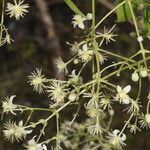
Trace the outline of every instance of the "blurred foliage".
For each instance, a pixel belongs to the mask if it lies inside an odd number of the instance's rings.
[[[16,103],[20,103],[31,106],[29,105],[44,107],[48,105],[47,96],[46,94],[40,95],[32,90],[32,87],[29,86],[27,77],[35,67],[43,68],[45,74],[52,77],[56,77],[53,71],[53,64],[52,60],[53,56],[53,49],[50,48],[50,45],[53,45],[53,39],[47,41],[47,33],[44,26],[41,22],[39,15],[39,11],[36,5],[35,1],[29,1],[30,7],[29,14],[23,19],[18,22],[14,20],[7,17],[5,18],[5,22],[7,25],[10,33],[14,39],[15,42],[11,45],[5,45],[0,48],[0,68],[1,72],[0,77],[0,91],[1,101],[5,96],[17,95],[19,101]],[[54,25],[56,34],[59,40],[61,47],[61,49],[64,59],[68,59],[69,55],[69,49],[66,44],[66,40],[70,42],[74,39],[78,40],[81,34],[79,30],[74,30],[71,23],[71,19],[73,15],[72,11],[68,7],[64,2],[58,0],[54,3],[47,0],[46,2],[49,9],[49,14],[51,15]],[[98,30],[103,32],[103,26],[109,28],[117,22],[116,33],[120,34],[117,38],[118,42],[110,45],[105,45],[103,48],[113,51],[119,54],[123,54],[125,56],[129,56],[134,53],[138,46],[135,39],[132,38],[135,34],[131,32],[135,30],[132,24],[128,22],[121,22],[127,19],[123,12],[123,16],[119,15],[117,20],[116,14],[114,14],[104,22],[102,26]],[[149,150],[150,146],[149,139],[149,133],[145,132],[145,137],[141,137],[139,133],[136,137],[132,138],[133,143],[129,143],[130,150]],[[150,14],[150,8],[148,4],[144,11],[144,30],[147,35],[150,36],[150,26],[149,22]],[[86,13],[91,11],[91,0],[76,0],[74,1],[81,10]],[[11,145],[3,140],[2,132],[0,134],[0,150],[18,150],[18,145],[16,144]],[[102,5],[97,0],[96,10],[97,14],[96,16],[98,20],[108,12],[108,9]],[[130,80],[128,72],[122,76],[122,82],[126,82],[124,80],[128,78]],[[121,117],[120,117],[118,122],[114,122],[114,126],[122,126]],[[144,41],[145,47],[149,46],[149,41],[148,39]],[[50,131],[47,132],[52,132],[55,128],[54,124],[51,124]],[[108,1],[115,5],[118,1],[110,0]],[[124,8],[120,8],[117,14],[121,14]],[[147,91],[147,81],[145,81],[145,91]],[[68,113],[64,113],[63,119],[68,116]],[[114,80],[116,83],[119,82],[116,76]],[[37,116],[35,115],[33,119],[42,114],[38,114]],[[138,4],[140,0],[136,0],[135,2]],[[130,20],[130,14],[128,14],[128,20]],[[86,77],[87,76],[88,69],[85,73]],[[0,131],[2,131],[2,125],[0,126]],[[127,13],[129,8],[125,8]],[[108,61],[105,63],[110,63],[108,56]],[[81,118],[83,114],[80,112]],[[68,110],[69,113],[73,111]],[[120,3],[123,0],[119,0]],[[127,51],[128,48],[131,51]]]

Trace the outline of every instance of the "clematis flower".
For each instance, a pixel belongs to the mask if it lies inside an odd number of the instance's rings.
[[[118,85],[117,88],[117,94],[115,98],[115,99],[121,103],[125,104],[129,104],[130,102],[130,98],[127,94],[130,92],[131,88],[131,86],[129,85],[123,88]]]
[[[25,129],[24,124],[23,126],[23,121],[21,120],[17,126],[16,122],[12,122],[10,121],[4,124],[4,128],[3,132],[6,139],[12,142],[16,141],[14,140],[19,141],[26,137],[26,135],[31,133],[32,131],[33,130],[29,130]]]
[[[2,103],[3,113],[7,113],[10,112],[15,115],[17,114],[14,112],[17,107],[17,105],[13,104],[13,101],[16,96],[14,95],[9,98],[7,96],[3,102],[2,100]]]
[[[110,144],[119,149],[120,149],[126,145],[124,142],[126,139],[126,135],[123,133],[119,133],[121,132],[117,129],[115,129],[115,130],[109,133],[107,137],[108,139],[109,144]]]
[[[7,4],[7,10],[5,10],[9,13],[7,14],[11,16],[9,17],[15,17],[17,21],[18,20],[19,20],[21,16],[22,18],[25,14],[26,13],[28,12],[27,8],[30,6],[27,4],[23,4],[24,0],[19,0],[17,4],[17,2],[18,1],[14,0],[14,4],[8,3]]]
[[[33,137],[30,141],[29,139],[27,146],[26,144],[26,149],[29,150],[47,150],[47,148],[45,144],[40,144],[39,142],[39,144],[35,142],[35,137]]]

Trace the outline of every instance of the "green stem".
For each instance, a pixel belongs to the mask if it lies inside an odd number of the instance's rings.
[[[123,2],[122,2],[119,4],[107,14],[99,21],[95,28],[95,29],[108,17],[121,6],[126,3],[125,2],[124,0]]]

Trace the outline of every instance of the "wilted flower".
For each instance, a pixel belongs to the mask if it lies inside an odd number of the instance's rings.
[[[12,40],[10,36],[7,32],[6,34],[5,41],[7,44],[11,44],[12,41],[13,43],[13,38]]]
[[[47,93],[48,91],[50,98],[51,96],[53,100],[57,103],[63,102],[66,94],[67,89],[65,84],[60,81],[51,81],[51,83],[48,88]]]
[[[7,113],[10,112],[15,115],[17,114],[14,112],[17,107],[17,105],[13,104],[13,99],[17,96],[14,95],[9,98],[7,96],[3,102],[2,100],[2,103],[3,113]],[[20,110],[21,110],[21,109],[20,108]]]
[[[31,130],[26,130],[24,126],[23,125],[23,121],[20,121],[18,125],[14,122],[8,121],[10,122],[5,123],[4,126],[4,130],[3,130],[5,138],[8,140],[12,142],[14,142],[14,140],[18,140],[17,141],[21,140],[26,137],[26,135],[31,133],[33,131]]]
[[[100,123],[96,123],[96,124],[89,127],[88,128],[88,132],[89,130],[90,134],[97,135],[101,134],[100,135],[103,133],[103,128],[98,124]]]
[[[46,78],[45,75],[42,74],[42,69],[36,68],[35,71],[34,70],[31,74],[33,75],[28,76],[30,85],[34,87],[34,90],[40,93],[44,92],[43,91],[44,83],[46,82]]]
[[[59,57],[56,61],[57,69],[60,71],[58,72],[63,72],[68,73],[67,67],[67,63],[66,63]]]
[[[126,109],[128,109],[128,113],[138,113],[140,109],[141,105],[139,104],[141,103],[132,99],[130,99],[130,106]]]
[[[140,122],[141,126],[141,128],[146,128],[146,129],[150,128],[150,114],[144,114],[146,115],[142,114],[143,115],[139,118],[141,118]]]
[[[116,129],[111,133],[112,132],[110,132],[107,137],[108,138],[108,142],[116,148],[120,149],[126,145],[124,142],[126,139],[126,135],[123,133],[120,134],[120,131]]]
[[[79,49],[78,54],[79,58],[84,62],[86,62],[92,59],[93,53],[93,51],[89,49],[88,45],[86,44],[84,44],[81,51],[81,49]]]
[[[122,89],[123,88],[118,85],[117,88],[117,92],[118,92],[115,98],[115,99],[121,103],[128,104],[130,103],[130,97],[127,95],[130,91],[131,90],[131,86],[129,85],[125,87]]]
[[[137,126],[136,122],[135,124],[128,124],[128,128],[129,128],[131,133],[136,134],[137,131],[139,131],[140,133],[141,129]]]
[[[40,144],[39,142],[39,144],[35,142],[35,137],[34,137],[30,140],[29,140],[27,145],[25,146],[27,150],[47,150],[47,148],[45,144]]]
[[[18,1],[14,0],[14,4],[8,3],[7,4],[7,10],[6,10],[10,16],[11,17],[15,17],[17,21],[18,19],[19,21],[20,17],[23,17],[25,13],[29,12],[27,10],[27,8],[30,6],[27,4],[23,4],[24,0],[19,0],[17,4],[17,2]]]

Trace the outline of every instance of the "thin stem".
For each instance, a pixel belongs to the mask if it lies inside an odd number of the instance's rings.
[[[126,3],[125,2],[124,0],[123,2],[122,2],[119,4],[107,14],[99,21],[95,28],[95,29],[108,17],[121,6]]]

